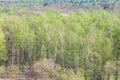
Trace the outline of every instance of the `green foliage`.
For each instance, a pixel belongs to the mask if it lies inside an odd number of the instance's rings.
[[[41,59],[46,59],[50,60],[51,59],[57,64],[59,64],[62,69],[60,73],[59,71],[56,76],[56,80],[79,80],[80,77],[79,74],[83,77],[80,78],[82,79],[87,77],[88,80],[97,80],[98,76],[98,75],[102,75],[102,73],[113,74],[113,70],[109,72],[110,71],[105,71],[104,68],[108,68],[108,70],[113,69],[113,66],[110,67],[110,63],[108,62],[114,61],[114,58],[113,53],[115,52],[119,52],[120,48],[120,43],[119,45],[120,38],[119,33],[120,35],[120,30],[119,26],[120,22],[118,15],[114,15],[108,11],[100,10],[91,11],[87,10],[84,11],[80,10],[74,12],[66,13],[61,13],[58,11],[52,9],[48,9],[48,10],[41,12],[37,12],[21,11],[21,15],[20,16],[16,15],[1,13],[0,16],[2,16],[0,19],[1,24],[0,29],[0,59],[5,58],[5,46],[7,46],[4,41],[8,41],[3,37],[5,37],[4,30],[8,30],[10,37],[10,44],[13,51],[12,55],[15,54],[18,56],[24,57],[19,59],[24,61],[19,65],[22,65],[26,63],[30,65],[35,62],[40,60]],[[16,61],[16,65],[20,63]],[[62,79],[59,79],[59,77],[62,77]],[[43,67],[40,63],[38,64]],[[44,64],[44,62],[41,63]]]

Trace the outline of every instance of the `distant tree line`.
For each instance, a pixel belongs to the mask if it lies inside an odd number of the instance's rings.
[[[55,2],[60,2],[58,3],[64,2],[77,3],[84,3],[97,2],[118,2],[120,0],[0,0],[0,2],[48,2],[46,3]]]

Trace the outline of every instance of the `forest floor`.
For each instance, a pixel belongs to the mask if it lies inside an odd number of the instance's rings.
[[[34,69],[28,69],[30,70],[26,69],[24,72],[20,72],[16,75],[14,77],[5,75],[0,75],[0,80],[44,80],[34,71],[32,70]],[[49,77],[48,79],[44,79],[47,80],[51,80]]]

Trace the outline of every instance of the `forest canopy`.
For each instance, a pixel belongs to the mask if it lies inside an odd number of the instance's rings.
[[[39,12],[35,11],[32,12],[28,11],[21,11],[20,15],[14,15],[9,13],[0,13],[0,66],[4,66],[4,64],[7,68],[12,65],[15,65],[19,67],[21,71],[26,67],[24,66],[28,66],[30,67],[35,64],[40,65],[36,63],[40,61],[41,60],[43,60],[42,64],[46,62],[49,64],[50,60],[51,61],[55,62],[53,63],[60,66],[60,67],[56,74],[54,74],[56,80],[110,80],[119,80],[120,78],[120,44],[120,15],[116,12],[113,13],[109,11],[100,9],[98,10],[79,10],[72,12],[67,13],[63,13],[53,9],[47,9],[47,10]],[[80,75],[83,77],[78,77],[78,75]],[[52,70],[50,69],[50,72],[54,71]],[[41,73],[40,71],[41,75],[44,75]]]

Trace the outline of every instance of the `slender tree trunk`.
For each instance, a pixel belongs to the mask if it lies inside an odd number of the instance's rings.
[[[6,60],[5,62],[6,70],[8,69],[6,68],[12,64],[12,47],[10,34],[9,30],[5,29],[4,32],[6,43]]]
[[[23,70],[23,61],[24,55],[23,57],[23,52],[22,48],[20,48],[19,59],[19,68],[22,72]]]
[[[115,80],[118,80],[118,71],[116,69],[115,74]]]
[[[119,51],[115,56],[116,62],[116,68],[114,76],[115,76],[115,80],[118,80],[119,73],[118,70],[119,72],[118,68],[119,66],[118,62],[120,55]]]
[[[107,80],[111,79],[110,78],[110,75],[108,73]]]
[[[84,78],[86,80],[87,80],[87,75],[85,73]]]

